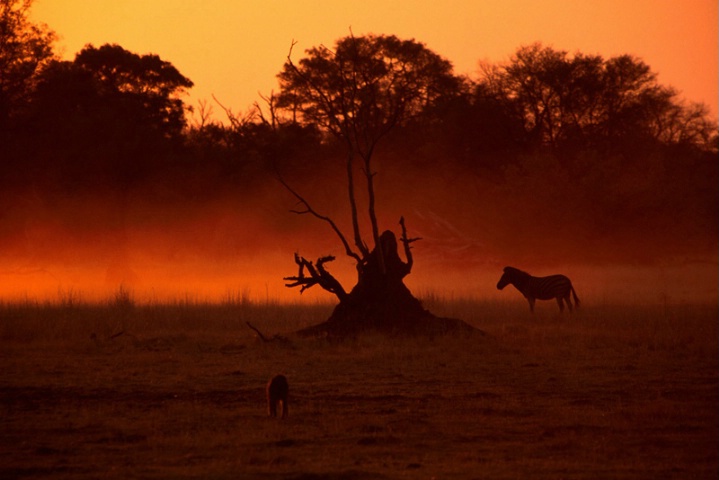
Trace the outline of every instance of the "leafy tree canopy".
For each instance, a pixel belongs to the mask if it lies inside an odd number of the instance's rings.
[[[56,115],[72,118],[79,116],[78,121],[89,118],[96,122],[103,122],[108,126],[115,126],[126,136],[130,131],[139,136],[138,128],[144,129],[147,134],[168,137],[180,136],[185,125],[185,107],[180,95],[194,84],[170,63],[162,60],[156,55],[139,55],[128,51],[117,45],[105,45],[99,48],[89,45],[76,55],[74,62],[54,62],[42,73],[38,88],[36,115],[51,117],[45,121],[57,121]]]
[[[0,0],[0,126],[19,110],[23,108],[32,90],[34,79],[39,70],[53,58],[52,44],[57,36],[44,25],[31,23],[28,19],[28,13],[33,0]]]
[[[193,84],[173,66],[156,55],[139,55],[128,51],[117,45],[105,45],[99,48],[88,45],[71,61],[52,61],[39,75],[29,111],[23,123],[28,135],[33,135],[36,141],[25,146],[26,152],[18,156],[20,162],[29,153],[37,164],[36,170],[54,173],[59,180],[52,180],[57,184],[69,182],[69,187],[76,188],[76,184],[86,185],[101,182],[114,182],[118,185],[129,185],[169,158],[182,141],[185,127],[185,106],[180,95]]]
[[[605,60],[602,56],[578,53],[573,55],[537,43],[519,48],[507,64],[486,66],[479,84],[512,105],[523,121],[527,132],[537,144],[558,147],[570,143],[593,147],[610,145],[615,142],[635,142],[639,139],[652,139],[667,143],[678,142],[706,147],[711,141],[714,125],[708,118],[706,107],[698,104],[686,105],[677,100],[677,92],[673,89],[659,84],[655,73],[642,61],[630,55],[623,55]]]
[[[443,96],[457,94],[462,82],[453,75],[451,63],[430,50],[425,45],[414,40],[401,40],[394,36],[368,35],[360,37],[348,36],[337,41],[334,51],[322,46],[309,49],[297,66],[289,58],[279,76],[282,91],[278,98],[278,105],[290,111],[296,119],[317,125],[345,141],[360,154],[370,154],[377,141],[395,127],[420,112]]]
[[[164,61],[154,54],[139,55],[128,51],[118,45],[107,44],[97,48],[91,45],[86,46],[82,51],[78,53],[74,62],[77,66],[91,73],[98,80],[99,84],[111,91],[166,97],[176,95],[193,86],[192,82],[181,74],[170,62]]]

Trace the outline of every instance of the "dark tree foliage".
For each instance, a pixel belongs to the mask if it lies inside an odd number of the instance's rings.
[[[28,145],[28,151],[35,160],[35,168],[31,176],[52,175],[48,180],[70,188],[96,188],[103,185],[125,187],[159,165],[182,144],[185,125],[184,104],[179,96],[193,84],[167,62],[154,55],[137,55],[116,45],[105,45],[99,48],[89,45],[80,51],[73,62],[53,61],[40,74],[28,114],[24,120],[27,133],[35,136],[38,141]]]
[[[228,125],[212,122],[193,126],[186,131],[187,160],[195,171],[194,177],[207,177],[209,183],[219,179],[230,188],[248,191],[256,187],[263,187],[266,182],[273,181],[277,171],[283,171],[305,183],[325,160],[325,153],[329,148],[322,140],[319,130],[313,125],[302,125],[295,123],[278,123],[274,125],[256,120],[255,115],[250,115],[250,120],[243,122],[232,122]]]
[[[32,23],[28,17],[33,0],[0,0],[0,188],[5,188],[9,185],[22,183],[27,180],[26,176],[19,174],[17,163],[28,155],[26,147],[29,139],[26,132],[19,127],[23,116],[27,114],[28,107],[34,93],[39,73],[54,58],[52,46],[56,36],[46,25]]]
[[[28,18],[29,11],[33,2],[29,0],[0,0],[0,128],[7,128],[10,120],[25,108],[33,89],[38,72],[53,58],[52,45],[55,39],[55,34],[44,25],[31,23]]]
[[[507,64],[486,66],[480,84],[512,108],[513,112],[520,115],[526,132],[536,145],[559,149],[572,147],[597,149],[611,151],[634,144],[639,140],[643,146],[649,141],[668,144],[680,143],[707,149],[716,133],[716,124],[708,120],[706,107],[696,104],[684,105],[678,100],[676,91],[657,82],[656,74],[642,61],[627,54],[605,60],[602,56],[578,53],[572,56],[537,43],[519,49]]]
[[[288,61],[279,75],[282,91],[278,98],[279,106],[291,111],[297,120],[318,125],[347,143],[349,148],[363,156],[370,155],[378,140],[389,133],[393,128],[407,121],[442,99],[456,95],[460,87],[460,80],[453,75],[451,63],[437,55],[421,43],[411,40],[401,40],[394,36],[369,36],[359,37],[351,36],[338,40],[334,50],[322,46],[311,48],[297,66]]]
[[[516,164],[520,156],[529,150],[528,138],[521,117],[512,110],[512,104],[487,91],[486,87],[466,81],[460,94],[436,102],[405,125],[397,129],[397,133],[390,140],[387,148],[395,158],[403,158],[415,168],[430,169],[440,163],[448,163],[467,168],[475,175],[494,177],[509,165]]]
[[[98,95],[109,102],[122,103],[128,114],[141,123],[144,128],[151,128],[158,134],[168,137],[179,136],[185,126],[184,105],[179,95],[193,86],[192,82],[181,74],[171,63],[162,60],[155,54],[139,55],[128,51],[117,45],[104,45],[99,48],[88,45],[76,56],[73,65],[92,77]]]

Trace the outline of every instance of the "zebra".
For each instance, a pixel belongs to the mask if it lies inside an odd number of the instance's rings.
[[[580,302],[569,278],[563,275],[553,275],[545,277],[535,277],[521,270],[511,267],[504,267],[504,272],[497,285],[497,289],[501,290],[510,283],[528,300],[531,312],[534,313],[535,300],[548,300],[556,298],[561,314],[564,310],[563,300],[566,302],[570,312],[574,309],[570,300],[570,292],[574,297],[575,307],[579,307]]]

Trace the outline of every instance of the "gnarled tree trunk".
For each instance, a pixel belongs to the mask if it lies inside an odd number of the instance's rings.
[[[300,331],[300,335],[317,336],[346,337],[365,332],[380,332],[395,335],[432,335],[448,333],[469,333],[477,330],[460,320],[437,317],[423,308],[421,302],[414,297],[403,281],[404,277],[410,273],[412,265],[411,253],[407,253],[407,262],[402,261],[398,253],[398,243],[394,233],[390,231],[386,231],[381,234],[379,244],[359,267],[359,281],[349,293],[334,291],[340,301],[327,321]],[[304,259],[297,257],[300,271],[299,277],[288,277],[288,280],[294,280],[290,287],[302,285],[304,289],[317,283],[324,286],[335,285],[336,281],[323,266],[330,257],[324,257],[318,260],[316,268]],[[412,240],[407,238],[402,221],[405,252],[409,252],[409,244]],[[303,269],[308,270],[310,277],[304,276]]]

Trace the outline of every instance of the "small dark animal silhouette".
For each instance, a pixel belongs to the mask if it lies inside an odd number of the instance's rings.
[[[289,387],[287,379],[284,375],[277,375],[271,378],[267,384],[266,390],[268,406],[268,415],[271,417],[277,417],[278,404],[279,406],[281,403],[281,418],[285,419],[288,415],[288,399]]]
[[[553,275],[546,277],[534,277],[523,271],[512,267],[505,267],[504,272],[497,285],[497,289],[502,290],[506,285],[511,284],[522,293],[529,303],[530,311],[534,312],[535,300],[549,300],[556,298],[560,311],[563,313],[565,301],[571,313],[573,308],[570,298],[570,294],[572,295],[575,303],[574,307],[578,308],[580,302],[569,278],[563,275]]]

